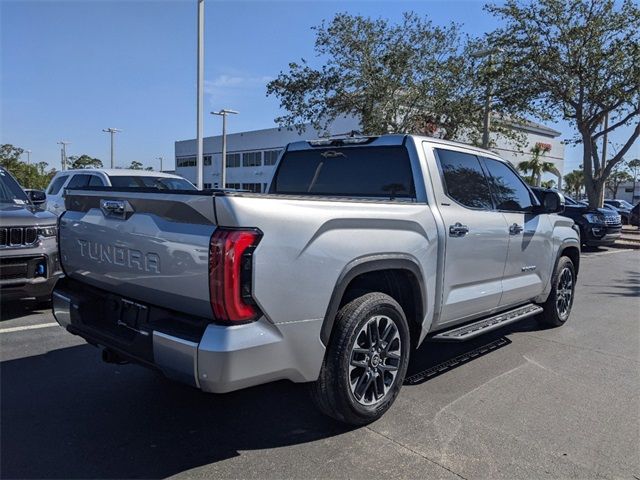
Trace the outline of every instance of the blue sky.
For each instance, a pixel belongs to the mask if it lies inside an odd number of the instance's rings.
[[[0,141],[32,150],[32,161],[47,161],[51,167],[60,168],[58,140],[69,140],[68,155],[88,154],[109,162],[109,138],[102,128],[115,127],[124,130],[116,136],[116,157],[118,165],[128,165],[133,159],[158,168],[157,156],[165,156],[165,169],[173,165],[173,141],[195,137],[196,25],[196,0],[164,1],[56,1],[0,0],[0,115]],[[482,10],[485,1],[403,1],[385,2],[363,1],[340,2],[318,1],[275,2],[223,1],[206,0],[205,51],[206,111],[227,107],[241,111],[228,122],[230,132],[272,127],[279,112],[278,100],[265,96],[265,83],[287,67],[288,62],[304,57],[312,60],[314,35],[311,27],[341,11],[398,20],[405,10],[427,15],[437,24],[460,22],[467,33],[479,35],[496,27],[496,20]],[[220,117],[205,115],[205,135],[219,134]],[[566,149],[567,171],[580,163],[578,150]],[[555,124],[566,138],[573,133],[567,124]]]

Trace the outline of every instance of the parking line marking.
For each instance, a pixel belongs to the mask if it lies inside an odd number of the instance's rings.
[[[22,331],[36,329],[58,326],[59,323],[53,322],[51,323],[40,324],[14,327],[7,328],[3,329],[0,329],[0,334],[5,333],[9,333]]]

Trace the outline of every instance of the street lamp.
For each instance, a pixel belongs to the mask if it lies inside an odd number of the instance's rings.
[[[209,112],[213,115],[217,115],[222,116],[223,121],[222,124],[222,151],[221,174],[221,187],[222,189],[226,188],[226,152],[227,148],[226,139],[226,116],[229,114],[239,114],[239,112],[234,110],[226,109],[222,109],[217,112]]]
[[[163,170],[163,156],[160,156],[156,158],[160,161],[160,172],[164,171]]]
[[[63,171],[66,170],[67,159],[66,150],[66,145],[70,144],[72,142],[64,141],[60,141],[56,143],[60,145],[61,145],[61,168]]]
[[[197,120],[197,148],[196,163],[197,167],[196,178],[196,185],[199,190],[203,190],[204,163],[203,165],[203,125],[204,95],[204,7],[205,5],[204,0],[198,0],[197,29]]]
[[[484,107],[483,120],[483,125],[482,148],[488,149],[489,145],[490,121],[491,109],[492,93],[493,85],[491,81],[487,83]],[[481,58],[488,57],[487,65],[490,70],[493,65],[493,55],[496,53],[503,53],[504,49],[500,47],[495,47],[488,49],[482,50],[472,53],[471,56],[475,58]]]
[[[122,132],[122,130],[115,128],[111,127],[102,130],[103,132],[110,133],[110,151],[111,169],[115,168],[114,155],[114,134],[120,132]]]

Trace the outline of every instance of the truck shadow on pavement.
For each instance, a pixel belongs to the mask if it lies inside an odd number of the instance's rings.
[[[0,322],[21,318],[27,315],[35,313],[47,313],[51,311],[51,303],[37,302],[34,300],[21,300],[19,301],[13,301],[9,302],[5,301],[0,302]]]
[[[139,366],[101,363],[99,350],[89,345],[80,345],[51,351],[47,353],[3,362],[0,366],[2,426],[0,436],[2,447],[1,478],[161,478],[241,455],[244,450],[267,449],[306,443],[342,434],[351,429],[323,416],[313,406],[304,387],[287,382],[279,382],[222,395],[212,395],[169,381]],[[508,327],[464,344],[426,344],[413,354],[408,373],[409,378],[502,338],[511,331]]]

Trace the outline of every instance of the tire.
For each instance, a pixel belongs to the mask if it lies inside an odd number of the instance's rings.
[[[325,414],[341,422],[352,425],[365,425],[378,419],[388,410],[395,400],[402,386],[408,365],[410,348],[410,335],[406,317],[400,305],[388,295],[378,292],[363,294],[343,306],[338,312],[318,380],[311,385],[311,396],[317,407]]]
[[[547,300],[542,306],[544,310],[540,317],[540,321],[545,325],[552,327],[558,327],[563,325],[568,319],[570,315],[575,295],[576,276],[575,272],[575,268],[570,258],[562,256],[559,260],[552,277],[551,282],[551,291]]]

